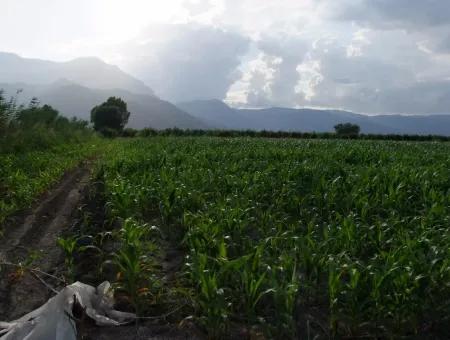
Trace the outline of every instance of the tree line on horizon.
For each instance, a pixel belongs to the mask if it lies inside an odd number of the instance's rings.
[[[126,101],[118,97],[110,97],[104,102],[94,107],[91,111],[90,122],[73,118],[69,119],[63,116],[55,109],[49,105],[41,105],[37,98],[33,98],[27,106],[17,104],[17,97],[20,91],[8,100],[0,89],[0,151],[5,149],[14,150],[26,149],[32,147],[37,148],[45,146],[49,146],[57,140],[68,140],[86,137],[92,129],[105,137],[113,138],[118,137],[183,136],[248,137],[275,138],[322,139],[360,139],[393,140],[424,141],[450,141],[450,136],[420,135],[374,134],[361,134],[359,125],[349,123],[336,124],[334,132],[314,132],[251,130],[227,130],[213,129],[209,130],[197,129],[180,129],[176,127],[163,130],[157,130],[150,127],[139,130],[126,127],[131,114],[128,110]]]

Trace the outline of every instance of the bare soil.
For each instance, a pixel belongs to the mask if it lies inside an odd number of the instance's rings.
[[[65,272],[64,263],[64,256],[61,249],[56,245],[57,238],[66,234],[77,221],[79,209],[83,206],[87,190],[90,185],[90,162],[86,161],[75,169],[66,173],[59,183],[42,196],[32,208],[11,218],[4,228],[3,236],[0,240],[0,320],[14,320],[44,304],[55,293],[52,288],[59,290],[66,284],[60,280]],[[192,339],[199,338],[191,328],[183,329],[160,320],[156,321],[146,320],[132,325],[117,327],[98,327],[88,322],[84,325],[79,325],[80,338],[96,340],[109,339],[121,340],[130,339]],[[172,261],[169,259],[162,264],[163,267],[178,267],[180,256],[172,254]],[[40,270],[31,272],[27,270],[22,270],[18,264]],[[95,284],[95,282],[83,282],[89,284]]]
[[[74,212],[81,202],[84,188],[88,185],[90,176],[88,164],[84,163],[72,171],[66,173],[58,184],[41,197],[32,209],[26,211],[12,219],[10,223],[6,225],[4,235],[0,243],[0,263],[27,264],[44,272],[59,277],[63,268],[64,258],[61,250],[56,244],[57,239],[65,229],[70,226]],[[61,281],[42,274],[31,273],[27,271],[21,272],[18,267],[8,266],[3,266],[0,276],[0,320],[13,320],[35,309],[46,302],[54,293],[40,281],[37,276],[56,289],[62,285]]]

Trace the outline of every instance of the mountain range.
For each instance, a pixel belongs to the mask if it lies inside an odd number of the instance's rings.
[[[159,129],[174,127],[196,129],[236,129],[300,131],[305,132],[315,131],[320,132],[333,131],[334,125],[345,122],[359,124],[363,133],[427,134],[450,135],[450,115],[407,115],[387,115],[369,116],[345,111],[331,110],[277,108],[257,109],[235,109],[219,100],[204,100],[179,103],[175,105],[157,97],[153,91],[141,81],[129,75],[117,67],[106,63],[97,58],[81,58],[66,62],[56,62],[23,58],[12,53],[0,53],[0,88],[8,95],[14,95],[18,89],[22,90],[18,97],[19,102],[26,102],[35,96],[43,103],[51,105],[67,116],[75,116],[86,120],[90,120],[90,110],[111,96],[118,96],[126,101],[131,114],[128,126],[137,129],[148,127]]]
[[[329,132],[334,130],[334,126],[340,123],[347,122],[360,125],[362,133],[385,134],[417,134],[426,135],[430,134],[443,135],[450,135],[450,115],[379,115],[371,116],[344,111],[334,110],[301,109],[281,108],[255,109],[235,109],[218,100],[205,100],[177,103],[178,107],[195,117],[204,121],[211,125],[227,129],[239,129],[312,132]]]
[[[50,105],[57,109],[64,115],[70,117],[74,116],[86,120],[90,120],[90,112],[93,107],[102,103],[110,96],[118,96],[126,101],[131,114],[128,126],[137,129],[148,127],[159,129],[171,128],[176,126],[180,128],[209,128],[204,122],[179,109],[174,105],[155,96],[153,91],[142,82],[132,77],[115,66],[109,65],[97,58],[82,58],[62,63],[33,59],[26,59],[10,53],[0,53],[0,87],[10,96],[14,96],[17,91],[22,91],[18,96],[19,102],[26,103],[33,97],[37,97],[41,103]]]
[[[208,128],[207,124],[200,120],[179,109],[175,105],[151,95],[139,94],[120,89],[112,89],[108,90],[94,89],[83,86],[65,80],[61,80],[48,85],[30,85],[22,83],[8,84],[0,83],[0,89],[4,89],[7,94],[14,93],[19,89],[23,90],[19,97],[22,102],[28,102],[32,98],[28,94],[38,98],[41,103],[50,105],[55,108],[67,117],[77,117],[89,121],[91,109],[105,101],[111,96],[121,97],[128,105],[128,110],[132,113],[127,126],[132,128],[139,129],[147,127],[152,127],[158,129],[164,129],[174,127],[187,128],[192,129],[196,128],[203,129]]]

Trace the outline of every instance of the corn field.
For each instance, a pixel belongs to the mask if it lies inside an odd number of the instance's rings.
[[[100,141],[96,140],[95,145],[92,143],[71,143],[61,144],[45,150],[36,150],[23,152],[9,153],[0,153],[0,226],[1,227],[9,216],[23,209],[28,208],[36,199],[41,194],[48,190],[50,186],[58,181],[63,175],[67,171],[74,167],[84,159],[89,156],[93,155],[98,149]],[[2,231],[0,228],[0,235]]]
[[[142,224],[156,215],[160,217],[163,230],[186,249],[184,270],[192,289],[196,320],[213,338],[225,336],[234,323],[256,325],[269,337],[292,337],[319,334],[329,336],[397,336],[418,334],[432,323],[449,324],[450,302],[450,144],[440,143],[378,142],[364,141],[307,141],[250,139],[176,138],[168,137],[117,143],[111,157],[101,165],[111,216],[134,220]]]

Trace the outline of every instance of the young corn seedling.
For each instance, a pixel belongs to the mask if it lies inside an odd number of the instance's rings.
[[[75,270],[74,261],[74,253],[77,247],[77,240],[75,237],[71,237],[63,238],[61,237],[57,239],[57,243],[63,251],[65,255],[65,265],[67,273],[67,279],[70,283],[74,281],[74,274],[75,276],[74,268]]]
[[[129,296],[131,302],[137,313],[139,310],[139,291],[147,280],[145,280],[149,271],[149,260],[145,253],[146,248],[145,239],[149,232],[149,228],[145,225],[139,225],[131,219],[126,219],[119,233],[120,236],[121,246],[117,253],[113,254],[113,262],[119,267],[119,286],[125,290]]]

